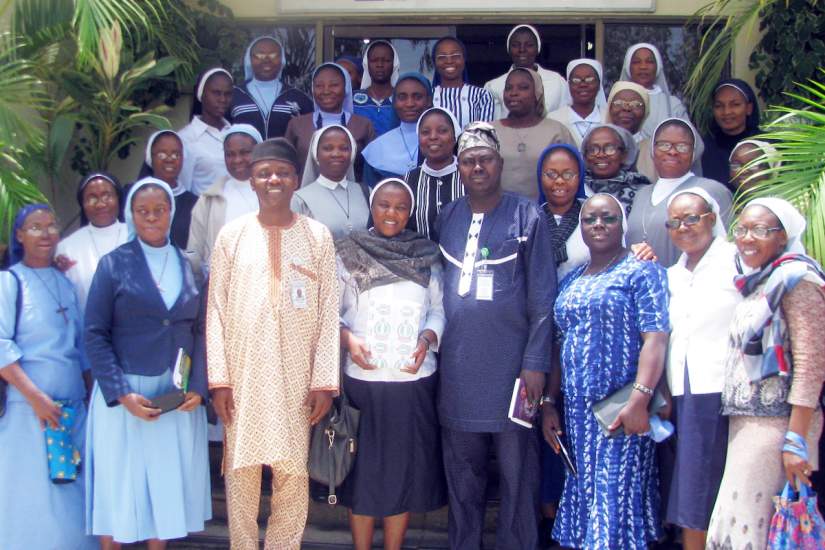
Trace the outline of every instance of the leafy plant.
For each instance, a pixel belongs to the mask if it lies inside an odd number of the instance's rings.
[[[769,176],[766,180],[757,182],[736,200],[735,208],[739,208],[746,202],[756,197],[767,196],[781,197],[795,205],[808,221],[808,227],[804,236],[805,245],[809,254],[821,263],[825,263],[825,82],[810,79],[807,84],[797,84],[798,91],[784,93],[788,98],[804,106],[800,108],[789,106],[772,107],[771,111],[779,117],[766,127],[766,132],[758,138],[771,142],[777,151],[777,157],[769,157],[765,153],[743,168],[749,170],[769,161],[781,161],[780,166],[759,171],[750,177]],[[819,76],[825,81],[825,69],[819,68]]]
[[[26,168],[25,160],[31,156],[26,152],[4,141],[0,141],[0,221],[0,243],[9,243],[15,214],[21,206],[35,202],[46,202],[46,199],[37,186],[32,184],[33,176]]]

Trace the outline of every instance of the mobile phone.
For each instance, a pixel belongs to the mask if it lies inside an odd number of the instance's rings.
[[[577,472],[575,466],[567,449],[559,436],[556,432],[552,432],[555,440],[559,447],[559,455],[564,463],[568,471],[575,477],[577,477]]]

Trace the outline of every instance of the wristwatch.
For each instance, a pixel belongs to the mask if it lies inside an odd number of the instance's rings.
[[[545,395],[541,397],[540,403],[541,405],[548,404],[555,406],[557,404],[556,399],[551,396]]]

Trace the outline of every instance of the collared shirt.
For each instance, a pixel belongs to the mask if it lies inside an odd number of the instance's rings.
[[[672,328],[667,365],[667,378],[671,393],[676,396],[684,394],[684,372],[686,367],[692,394],[721,393],[724,387],[725,363],[727,352],[728,333],[735,310],[743,298],[732,282],[736,274],[735,261],[736,248],[723,237],[717,237],[692,272],[686,269],[686,255],[682,254],[676,264],[668,269],[668,283],[670,295],[670,319]]]
[[[189,124],[178,132],[184,144],[184,155],[183,164],[179,178],[183,185],[194,194],[199,195],[212,185],[219,177],[227,175],[224,157],[222,131],[231,124],[223,119],[223,127],[219,129],[209,125],[202,121],[201,117],[196,115],[192,119]]]
[[[584,118],[574,111],[570,105],[565,105],[554,111],[549,113],[548,117],[558,121],[568,128],[576,143],[576,147],[580,147],[584,138],[593,126],[601,123],[604,115],[598,104],[596,104],[591,112]]]

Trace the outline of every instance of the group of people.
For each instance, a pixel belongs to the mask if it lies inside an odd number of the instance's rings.
[[[733,196],[769,174],[776,161],[770,144],[757,140],[760,113],[752,89],[740,79],[722,80],[713,97],[714,125],[701,137],[665,80],[662,56],[653,44],[636,44],[626,54],[621,78],[605,97],[601,64],[588,58],[569,62],[566,78],[535,63],[542,42],[536,28],[518,24],[507,37],[512,69],[482,88],[468,83],[465,46],[449,36],[433,47],[436,81],[400,70],[398,54],[387,40],[372,41],[362,57],[321,64],[313,73],[311,98],[282,82],[284,47],[275,37],[257,38],[245,51],[243,85],[221,67],[204,72],[196,84],[192,121],[178,132],[163,130],[149,137],[142,174],[128,189],[104,171],[88,174],[78,186],[81,227],[62,240],[55,213],[47,204],[26,205],[16,216],[8,271],[0,273],[0,379],[7,389],[0,426],[0,485],[23,489],[0,496],[0,548],[112,548],[142,540],[151,550],[202,529],[211,516],[208,437],[221,437],[231,545],[241,550],[259,548],[258,517],[263,466],[272,470],[272,493],[265,548],[299,548],[308,512],[309,434],[343,395],[360,413],[355,462],[340,490],[357,550],[371,549],[377,521],[387,549],[401,548],[411,515],[448,506],[450,548],[481,548],[490,468],[496,469],[500,499],[495,547],[524,550],[557,541],[566,548],[645,548],[662,537],[664,524],[679,526],[684,548],[764,548],[776,495],[787,480],[807,484],[817,465],[825,355],[814,324],[825,315],[825,275],[801,244],[806,221],[789,203],[776,198],[754,198],[734,213]],[[514,387],[537,413],[532,429],[507,418]],[[654,440],[661,419],[675,424],[675,451],[666,459]],[[596,411],[609,400],[621,411],[606,422]],[[207,427],[206,404],[213,406],[223,430]],[[573,472],[556,453],[568,453]]]

